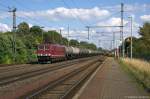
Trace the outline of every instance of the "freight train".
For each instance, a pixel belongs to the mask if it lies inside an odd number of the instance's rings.
[[[66,60],[78,58],[92,56],[99,55],[100,53],[99,51],[95,51],[83,48],[79,48],[70,46],[68,47],[69,46],[65,46],[57,44],[40,44],[39,46],[38,44],[37,54],[38,62],[50,62],[57,61]]]

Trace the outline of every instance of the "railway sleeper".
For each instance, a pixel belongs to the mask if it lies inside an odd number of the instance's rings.
[[[34,96],[36,97],[36,99],[38,98],[42,99],[43,98],[50,97],[46,99],[52,98],[53,99],[59,99],[57,98],[61,99],[59,98],[63,99],[64,97],[68,97],[68,93],[70,93],[70,91],[74,89],[76,86],[82,82],[82,80],[86,79],[88,76],[89,75],[100,65],[100,62],[96,63],[94,63],[93,62],[92,66],[87,66],[93,68],[93,70],[89,71],[87,70],[84,74],[83,76],[82,72],[83,70],[83,73],[85,68],[82,69],[77,72],[76,71],[74,75],[74,73],[66,78],[67,79],[63,79],[60,83],[61,83],[59,86],[59,83],[56,84],[52,87],[47,88],[46,91],[47,92],[42,91],[45,93],[47,93],[46,95],[42,97],[42,95],[39,95],[39,97]],[[71,78],[71,77],[75,77],[75,75],[79,75],[81,72],[81,77],[80,77],[77,79],[76,80],[72,79]],[[95,67],[91,67],[94,65],[93,64],[95,64]],[[35,99],[35,98],[32,97],[31,99]],[[61,90],[64,88],[66,90]],[[70,79],[69,81],[66,80]]]

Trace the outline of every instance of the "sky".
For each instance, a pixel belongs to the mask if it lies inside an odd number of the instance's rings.
[[[110,28],[90,28],[90,36],[88,40],[88,34],[86,26],[119,26],[120,24],[120,12],[121,8],[119,4],[124,3],[124,38],[129,37],[130,35],[130,21],[129,17],[131,17],[132,15],[133,21],[133,36],[138,37],[139,37],[138,33],[139,29],[143,24],[145,22],[150,22],[150,0],[1,0],[0,3],[0,31],[4,31],[3,32],[12,30],[12,13],[8,12],[11,8],[17,8],[16,17],[17,21],[17,25],[21,22],[26,22],[28,23],[30,27],[36,25],[44,27],[45,32],[46,31],[51,30],[55,30],[59,31],[59,29],[62,29],[62,34],[64,37],[68,37],[70,39],[75,39],[81,41],[87,41],[95,44],[99,47],[102,47],[106,49],[110,49],[119,45],[120,41],[120,32],[119,34],[120,28],[116,27]],[[113,32],[115,35],[115,43],[116,44],[112,45],[113,36]],[[70,29],[69,36],[67,35],[67,31],[68,25]]]

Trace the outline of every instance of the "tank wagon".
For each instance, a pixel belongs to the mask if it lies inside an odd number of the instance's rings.
[[[78,58],[92,56],[101,54],[100,53],[100,52],[87,49],[83,48],[79,48],[70,46],[66,46],[55,44],[40,44],[39,46],[38,44],[37,54],[38,62],[51,62],[55,61],[66,60]]]

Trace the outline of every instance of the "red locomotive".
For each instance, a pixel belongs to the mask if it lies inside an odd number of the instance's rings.
[[[37,55],[39,63],[40,62],[44,62],[56,60],[64,60],[65,58],[65,48],[66,47],[55,44],[42,44],[38,46]]]
[[[38,47],[37,54],[38,62],[50,62],[64,60],[68,59],[72,59],[76,58],[83,57],[91,56],[100,54],[100,52],[87,49],[82,48],[70,47],[60,45],[56,44],[40,44]]]

